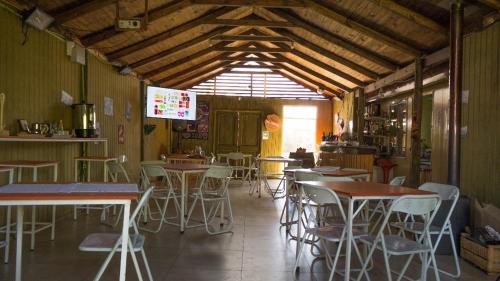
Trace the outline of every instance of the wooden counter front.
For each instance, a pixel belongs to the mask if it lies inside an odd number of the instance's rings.
[[[374,160],[374,154],[353,154],[341,153],[321,152],[319,159],[320,166],[338,166],[342,168],[350,168],[365,169],[371,174],[373,170]]]

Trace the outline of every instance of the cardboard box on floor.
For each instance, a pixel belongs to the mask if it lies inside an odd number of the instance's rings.
[[[473,213],[472,215],[473,219],[473,223],[474,229],[488,225],[495,229],[498,232],[500,232],[500,209],[495,206],[491,204],[481,204],[478,200],[474,200]]]

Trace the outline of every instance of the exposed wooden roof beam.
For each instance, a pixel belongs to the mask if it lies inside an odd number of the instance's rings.
[[[226,45],[222,42],[211,47],[203,49],[197,52],[185,57],[180,58],[168,64],[159,67],[149,71],[143,74],[144,79],[145,78],[149,78],[167,70],[178,66],[188,62],[199,57],[206,55],[214,51],[217,47]]]
[[[170,87],[172,86],[176,86],[184,84],[189,81],[196,77],[197,77],[203,76],[203,74],[209,73],[218,69],[223,68],[223,72],[228,70],[224,69],[224,67],[227,65],[231,64],[231,62],[223,62],[216,64],[207,68],[200,69],[198,70],[202,70],[202,74],[200,75],[199,71],[192,72],[192,73],[180,81],[175,82],[171,84],[166,82],[160,85],[165,85]]]
[[[375,28],[361,24],[354,20],[350,19],[348,15],[342,12],[330,5],[324,1],[320,0],[315,0],[311,1],[308,1],[308,5],[315,11],[345,26],[369,37],[385,44],[392,48],[397,49],[405,53],[417,56],[421,55],[423,52],[417,48],[405,43],[401,40],[385,34],[380,30],[376,30]]]
[[[239,58],[231,57],[227,57],[221,60],[230,61],[251,62],[272,62],[270,63],[284,62],[283,60],[275,58],[257,58],[249,57]],[[246,53],[245,55],[247,55]]]
[[[227,26],[238,26],[261,27],[272,27],[283,28],[294,27],[294,24],[286,21],[270,21],[264,20],[244,19],[210,19],[203,22],[202,24],[211,24]]]
[[[239,64],[235,65],[229,65],[224,68],[229,69],[239,68],[244,69],[262,69],[264,68],[272,70],[280,69],[276,66],[272,65],[250,65]],[[252,72],[255,73],[259,73],[257,72]],[[261,72],[264,73],[266,72]],[[239,71],[238,72],[239,74]]]
[[[417,12],[403,6],[392,0],[368,0],[397,14],[419,25],[427,28],[436,32],[444,34],[448,34],[448,29],[436,22]]]
[[[295,49],[294,49],[290,52],[293,54],[310,63],[320,67],[324,69],[357,85],[358,86],[364,86],[366,83],[342,71],[331,66],[312,57]],[[274,44],[279,47],[285,47],[287,46],[283,43],[279,42],[271,42]],[[253,31],[259,34],[265,34],[257,30]]]
[[[153,36],[132,44],[119,49],[110,53],[106,54],[107,58],[112,61],[130,54],[135,52],[149,47],[162,41],[182,33],[193,28],[198,26],[208,19],[216,18],[229,12],[234,10],[236,8],[228,7],[224,7],[218,9],[214,11],[209,11],[200,17],[194,19],[178,26],[172,27],[172,28]]]
[[[269,36],[247,35],[218,35],[213,37],[212,36],[211,40],[218,41],[251,41],[258,42],[256,41],[267,42],[279,42],[288,43],[293,42],[290,38],[279,36]]]
[[[222,68],[222,69],[219,70],[208,74],[208,76],[206,75],[202,75],[197,78],[193,79],[191,82],[178,85],[174,86],[174,88],[181,89],[188,89],[197,84],[199,84],[207,81],[227,71],[227,70]]]
[[[66,22],[77,18],[93,12],[112,4],[117,2],[115,0],[94,0],[90,1],[78,1],[75,3],[71,3],[55,10],[48,12],[53,17],[57,23],[62,24]]]
[[[320,82],[317,82],[306,76],[292,69],[285,64],[281,63],[278,65],[282,66],[283,70],[284,70],[301,79],[311,84],[317,86],[319,90],[320,89],[327,90],[334,95],[342,96],[343,94],[342,92],[335,89],[331,89],[325,85]],[[257,55],[259,58],[269,57],[261,54]],[[303,82],[299,84],[303,85]]]
[[[260,53],[264,52],[269,53],[277,53],[290,52],[292,49],[289,47],[285,48],[281,47],[279,48],[257,47],[243,47],[239,46],[241,47],[221,47],[215,48],[216,51],[227,52],[239,52],[256,53]]]
[[[168,76],[155,81],[154,82],[158,84],[162,84],[172,80],[176,78],[190,73],[198,70],[205,66],[213,63],[219,61],[225,61],[222,59],[227,57],[227,54],[220,54],[210,59],[197,64],[180,71],[174,73]]]
[[[287,11],[280,9],[267,9],[272,13],[284,19],[309,32],[334,44],[341,47],[347,51],[358,55],[379,65],[392,70],[397,70],[399,66],[397,62],[393,61],[388,58],[383,57],[376,53],[372,51],[358,45],[330,32],[316,26],[302,19],[297,15]]]
[[[305,73],[306,73],[318,79],[328,83],[348,92],[352,91],[352,88],[345,86],[345,85],[326,76],[313,70],[309,69],[298,63],[280,54],[272,54],[276,57],[280,59],[285,60],[285,63],[294,67]],[[283,62],[279,64],[283,65]]]
[[[308,49],[309,49],[330,59],[348,67],[359,73],[364,75],[372,79],[376,79],[380,76],[378,74],[360,65],[334,53],[305,39],[289,31],[281,29],[271,29],[272,31],[284,36],[288,37],[297,43]]]
[[[365,93],[373,92],[381,88],[392,85],[400,81],[410,78],[414,75],[416,67],[415,61],[405,67],[381,79],[370,84],[365,87]],[[449,58],[449,46],[438,51],[428,55],[424,59],[424,66],[427,67],[438,65],[448,60]]]
[[[290,8],[298,8],[306,6],[305,1],[301,0],[193,0],[192,2],[195,4],[206,4],[211,5],[230,6],[241,7],[241,6],[264,7]]]
[[[160,19],[191,5],[191,1],[187,0],[182,0],[180,1],[173,1],[167,4],[152,10],[148,14],[148,22],[152,23]],[[107,27],[100,30],[94,32],[81,38],[81,43],[88,47],[96,44],[112,37],[118,34],[126,32],[136,32],[134,31],[120,31],[116,30],[114,25],[112,25]],[[138,14],[133,17],[143,17],[145,14]]]
[[[233,27],[221,27],[213,30],[207,33],[205,33],[186,42],[175,46],[157,53],[151,56],[142,59],[131,64],[130,63],[130,67],[135,68],[139,67],[173,54],[184,49],[200,43],[206,41],[214,36],[234,29]]]
[[[316,91],[318,92],[321,90],[327,91],[333,96],[343,96],[343,93],[333,89],[331,89],[325,85],[319,82],[312,80],[308,77],[292,69],[291,69],[285,65],[283,65],[282,64],[283,68],[282,70],[278,70],[281,74],[285,76],[286,75],[282,72],[283,70],[302,80],[307,82],[317,87]],[[288,74],[287,78],[290,77]]]
[[[317,93],[318,90],[317,86],[316,88],[311,86],[307,84],[306,83],[310,83],[315,86],[317,85],[305,80],[301,81],[299,80],[295,77],[281,71],[275,70],[272,71],[275,73],[281,75],[306,88],[312,91],[313,92]],[[303,81],[307,81],[306,82],[305,84]],[[318,95],[322,95],[320,94],[318,93]]]
[[[500,10],[500,1],[498,0],[479,0],[479,2],[492,8],[498,10]]]

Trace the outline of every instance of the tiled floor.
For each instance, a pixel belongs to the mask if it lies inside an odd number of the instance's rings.
[[[235,220],[234,233],[215,236],[208,236],[203,228],[187,230],[183,235],[174,226],[166,226],[159,234],[147,234],[146,243],[146,250],[155,280],[190,281],[200,280],[207,281],[241,280],[246,281],[317,280],[328,280],[328,272],[323,260],[314,259],[311,255],[306,255],[301,264],[301,272],[297,276],[293,272],[295,252],[295,242],[286,240],[283,228],[279,227],[279,218],[283,201],[273,201],[267,195],[262,198],[250,197],[247,192],[249,187],[236,184],[230,189]],[[68,216],[57,223],[56,241],[49,241],[49,233],[41,233],[37,238],[36,249],[33,253],[25,247],[23,266],[23,281],[43,281],[92,280],[106,254],[84,253],[78,251],[78,245],[88,233],[97,232],[114,231],[109,227],[97,224],[97,216],[82,216],[75,222]],[[488,276],[466,262],[462,262],[462,276],[459,280],[495,280],[496,277]],[[7,265],[0,265],[0,280],[4,281],[14,280],[14,248],[11,252],[11,263]],[[386,280],[381,259],[377,258],[375,267],[371,272],[372,280]],[[102,280],[117,280],[118,255]],[[450,267],[452,260],[450,256],[439,256],[439,262],[444,267]],[[137,280],[133,268],[129,263],[127,280]],[[414,274],[419,271],[419,264],[415,263],[410,267]],[[441,280],[453,280],[442,275]],[[430,271],[428,280],[434,280]],[[337,275],[334,280],[344,280]],[[29,238],[24,240],[29,244]],[[398,259],[393,260],[398,263]]]

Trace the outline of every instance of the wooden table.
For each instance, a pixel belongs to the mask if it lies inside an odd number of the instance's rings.
[[[409,195],[425,195],[434,194],[434,193],[413,188],[398,186],[394,186],[386,184],[371,182],[344,182],[322,181],[298,181],[300,188],[300,196],[303,193],[302,186],[306,185],[310,186],[328,188],[336,192],[339,197],[344,198],[348,200],[348,209],[346,221],[347,235],[346,241],[345,270],[344,281],[350,281],[351,252],[352,248],[353,233],[352,228],[354,218],[361,213],[364,206],[371,200],[394,200],[402,196]],[[297,223],[297,238],[301,237],[301,223]],[[299,219],[302,215],[302,200],[299,198]],[[354,210],[355,202],[360,200],[356,210]],[[297,255],[298,253],[298,247],[299,243],[297,243]]]
[[[124,205],[124,210],[123,219],[121,249],[127,249],[129,233],[129,225],[130,207],[131,201],[137,199],[138,189],[136,184],[82,184],[78,183],[64,184],[52,183],[54,184],[10,184],[0,189],[0,206],[17,206],[16,259],[16,268],[15,281],[21,281],[22,249],[23,238],[22,231],[24,211],[24,206],[37,205],[64,205],[87,204],[97,205],[108,204],[115,204]],[[121,251],[120,268],[119,281],[126,281],[126,267],[127,251]]]
[[[108,156],[108,139],[104,138],[86,138],[64,137],[46,137],[39,135],[29,135],[25,136],[0,136],[0,142],[35,142],[58,143],[103,143],[104,147],[104,156]]]
[[[198,174],[205,173],[210,167],[209,165],[195,164],[181,163],[176,164],[166,164],[161,166],[168,172],[175,173],[178,175],[181,182],[181,200],[180,223],[180,232],[183,233],[185,228],[185,214],[187,203],[187,190],[188,184],[187,182],[189,174]]]

